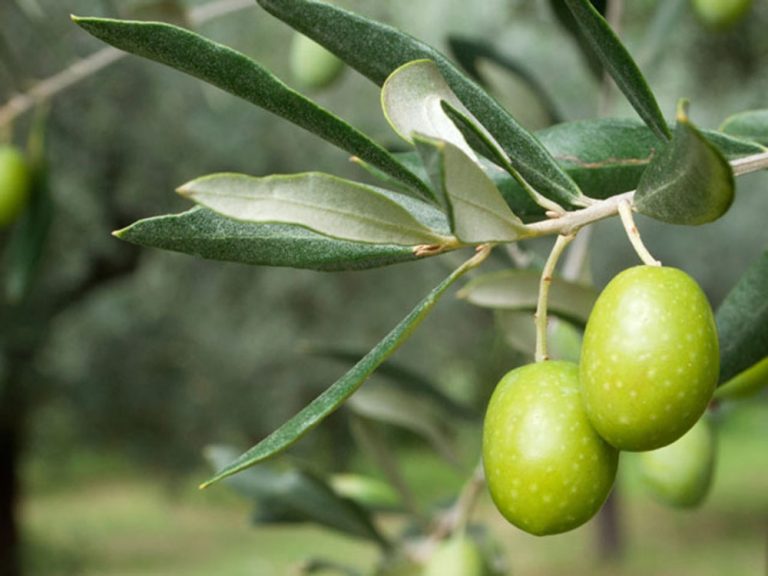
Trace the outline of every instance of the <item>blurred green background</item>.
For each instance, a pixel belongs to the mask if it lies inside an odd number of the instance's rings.
[[[258,175],[316,170],[362,178],[343,153],[279,119],[193,79],[130,56],[59,94],[49,105],[47,136],[50,185],[55,205],[54,225],[35,286],[21,312],[3,316],[1,374],[13,374],[14,391],[2,393],[24,417],[19,426],[19,504],[26,575],[292,574],[302,560],[320,554],[369,568],[377,556],[373,547],[311,526],[250,526],[251,505],[221,486],[199,493],[194,486],[209,474],[201,452],[211,442],[247,447],[270,432],[344,372],[345,365],[305,353],[314,344],[332,345],[365,353],[462,258],[456,254],[373,271],[329,274],[287,269],[250,268],[126,245],[109,234],[141,217],[187,209],[188,203],[172,193],[179,184],[212,171],[236,171]],[[700,511],[681,513],[660,508],[638,488],[631,457],[623,463],[618,502],[625,553],[620,563],[601,563],[595,522],[563,536],[536,540],[506,525],[484,497],[477,515],[500,541],[515,574],[764,574],[768,552],[768,468],[765,445],[768,424],[765,396],[722,415],[721,461],[713,495]],[[691,117],[699,126],[715,128],[732,112],[767,106],[768,4],[756,1],[748,17],[727,30],[711,30],[698,21],[686,1],[670,29],[653,28],[660,1],[634,0],[625,3],[621,34],[643,68],[669,118],[679,97],[691,98]],[[393,24],[443,49],[450,34],[488,40],[535,76],[565,120],[597,116],[601,87],[543,0],[486,0],[476,5],[450,0],[347,1],[342,5]],[[172,17],[165,2],[130,0],[0,0],[0,103],[102,47],[70,22],[69,14],[153,18]],[[638,220],[649,249],[666,264],[682,267],[698,279],[716,306],[746,267],[768,246],[768,176],[756,173],[739,179],[736,204],[722,220],[702,227],[685,228]],[[447,297],[395,358],[480,412],[499,376],[521,359],[504,345],[489,313]],[[405,474],[423,507],[442,505],[457,492],[479,454],[478,421],[457,426],[458,467],[447,465],[423,442],[406,433],[393,434]],[[293,32],[255,5],[203,25],[198,32],[251,55],[290,83],[287,52]],[[401,146],[380,112],[376,87],[349,70],[336,85],[311,96],[387,146]],[[294,448],[291,454],[323,471],[354,470],[378,474],[367,453],[356,450],[344,416],[331,419]],[[616,221],[595,226],[589,266],[598,287],[636,260]],[[546,126],[547,112],[525,83],[494,72],[498,98],[530,129]],[[12,136],[22,146],[33,121],[30,113],[15,121]],[[609,101],[610,115],[634,115],[619,94]],[[385,516],[384,527],[396,532],[399,519]],[[527,246],[544,254],[550,240]],[[187,9],[206,2],[181,2]]]

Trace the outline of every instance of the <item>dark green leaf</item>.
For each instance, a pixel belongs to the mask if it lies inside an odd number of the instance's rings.
[[[574,17],[586,40],[618,86],[641,117],[662,141],[668,140],[671,136],[667,123],[662,114],[654,96],[641,72],[627,50],[602,16],[588,0],[564,0]]]
[[[263,440],[225,467],[210,480],[204,483],[201,487],[205,487],[267,459],[283,451],[319,424],[353,394],[374,371],[383,362],[407,339],[449,287],[472,267],[468,263],[456,270],[435,288],[382,340],[351,369],[297,414]]]
[[[241,174],[213,174],[196,179],[179,188],[178,192],[200,204],[230,218],[253,223],[279,223],[303,226],[322,234],[348,241],[415,246],[446,243],[449,239],[428,228],[397,202],[391,199],[392,193],[327,174],[313,172],[293,175],[276,175],[258,178]]]
[[[231,486],[246,496],[267,504],[267,513],[273,515],[273,519],[285,518],[290,521],[302,520],[314,522],[351,535],[376,541],[384,545],[385,540],[372,523],[370,515],[361,507],[349,499],[340,496],[320,477],[308,471],[297,468],[279,469],[267,467],[260,467],[228,480]],[[211,447],[206,450],[206,456],[214,468],[218,468],[235,456],[238,452],[226,447]]]
[[[381,85],[393,71],[409,61],[427,59],[434,61],[450,87],[466,107],[493,136],[509,156],[512,164],[537,191],[548,198],[565,204],[581,195],[578,187],[557,165],[546,150],[531,133],[523,128],[492,98],[479,86],[463,74],[442,54],[433,48],[394,28],[365,18],[330,4],[308,0],[257,0],[262,7],[294,28],[310,37],[327,48],[374,82]]]
[[[138,221],[130,226],[115,233],[119,238],[139,245],[186,253],[209,259],[236,262],[253,265],[280,266],[327,271],[356,270],[374,268],[418,259],[411,247],[352,242],[330,238],[301,227],[281,224],[262,224],[246,223],[224,217],[208,209],[197,207],[180,214],[159,216]]]
[[[449,36],[448,45],[452,53],[461,67],[476,81],[487,87],[489,86],[489,79],[485,78],[480,68],[483,62],[487,61],[499,66],[510,74],[520,78],[536,96],[552,124],[561,122],[561,117],[554,102],[545,88],[533,74],[523,65],[514,59],[501,53],[489,43],[479,40]]]
[[[535,310],[537,306],[540,280],[540,272],[533,270],[512,269],[489,273],[474,278],[459,291],[458,296],[477,306],[501,310]],[[581,325],[585,324],[598,294],[594,287],[564,280],[558,277],[554,277],[550,288],[548,308],[551,313],[567,318]]]
[[[731,116],[724,121],[720,128],[722,132],[747,140],[757,142],[762,145],[768,146],[768,109],[762,109],[742,112]]]
[[[122,50],[159,62],[203,80],[288,120],[368,162],[429,197],[431,193],[422,181],[400,164],[383,148],[333,114],[290,88],[268,71],[243,54],[204,38],[190,31],[167,24],[91,18],[74,18],[75,22],[94,36]]]
[[[669,223],[691,225],[698,225],[716,220],[726,212],[732,203],[734,195],[734,176],[730,165],[720,151],[703,136],[689,121],[681,104],[673,141],[655,157],[641,177],[634,199],[635,206],[640,213]]]
[[[768,252],[764,252],[760,258],[746,271],[718,308],[716,316],[720,345],[720,383],[725,382],[757,363],[768,355],[768,280]]]
[[[560,164],[590,197],[604,198],[634,189],[638,186],[641,176],[648,165],[661,152],[663,146],[649,129],[640,121],[635,119],[603,118],[563,123],[538,132],[537,135]],[[726,157],[733,158],[766,151],[762,146],[713,131],[702,131],[703,135]]]

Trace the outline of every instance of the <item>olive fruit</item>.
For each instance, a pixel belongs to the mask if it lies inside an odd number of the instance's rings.
[[[290,49],[290,68],[291,74],[296,83],[307,89],[320,89],[328,86],[339,77],[344,67],[344,63],[339,58],[311,39],[297,32],[293,38]]]
[[[580,363],[580,379],[585,408],[593,425],[603,438],[617,448],[630,451],[652,450],[670,444],[690,429],[701,416],[711,398],[719,376],[719,348],[713,314],[706,297],[695,281],[682,271],[674,268],[653,266],[638,266],[623,271],[610,282],[598,298],[586,325]]]
[[[709,491],[711,485],[715,463],[716,443],[714,431],[706,415],[696,423],[693,428],[672,444],[653,451],[644,452],[639,455],[642,477],[646,486],[655,497],[662,502],[677,507],[694,507],[702,503]]]
[[[694,9],[697,15],[705,24],[714,28],[725,28],[734,24],[743,19],[751,6],[753,0],[693,0]]]
[[[593,428],[584,410],[580,394],[577,364],[560,361],[546,361],[517,368],[504,376],[493,393],[486,413],[483,432],[483,458],[487,484],[494,502],[503,516],[514,525],[534,535],[554,534],[572,529],[588,521],[598,510],[609,494],[615,478],[618,461],[618,451],[606,443]]]
[[[9,146],[0,146],[0,228],[6,227],[16,219],[26,204],[29,196],[31,180],[30,170],[24,157],[16,148]]]
[[[422,576],[485,576],[487,572],[484,560],[477,544],[473,539],[465,535],[457,535],[444,542],[440,543],[425,567]]]

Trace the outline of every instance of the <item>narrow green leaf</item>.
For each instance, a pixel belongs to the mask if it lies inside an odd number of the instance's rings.
[[[306,470],[294,467],[281,469],[270,467],[261,467],[257,469],[248,470],[245,474],[227,480],[231,486],[245,496],[268,505],[268,511],[274,516],[283,517],[293,521],[301,520],[313,522],[353,536],[369,539],[384,544],[386,540],[375,527],[368,512],[356,503],[337,494],[323,478]],[[205,455],[214,468],[218,469],[238,454],[234,449],[222,446],[207,448]]]
[[[179,193],[228,217],[247,222],[300,224],[322,234],[350,241],[403,245],[442,244],[447,239],[426,227],[400,205],[375,188],[322,173],[306,173],[293,175],[278,175],[259,178],[240,174],[214,174],[191,181],[178,189]]]
[[[468,115],[470,114],[448,86],[435,63],[430,60],[416,60],[403,65],[395,70],[384,83],[381,90],[381,103],[384,114],[391,127],[407,142],[413,143],[413,134],[418,133],[428,137],[449,142],[463,151],[466,155],[476,161],[475,155],[458,129],[443,110],[441,101],[449,102],[453,106]]]
[[[726,381],[715,391],[714,398],[718,400],[734,400],[751,398],[768,387],[768,356],[767,356],[755,364]]]
[[[764,252],[756,262],[752,264],[729,293],[719,307],[715,316],[717,324],[720,344],[720,383],[726,382],[741,372],[756,364],[768,355],[768,300],[766,296],[768,284],[768,252]]]
[[[724,214],[732,204],[735,186],[733,172],[728,162],[715,146],[708,141],[689,120],[681,103],[678,113],[678,120],[673,141],[659,154],[655,157],[641,177],[634,199],[635,206],[640,213],[669,223],[691,225],[703,224],[715,220]]]
[[[540,273],[534,270],[514,269],[488,273],[474,278],[459,291],[458,296],[477,306],[501,310],[535,310],[538,300]],[[554,277],[550,288],[548,308],[550,312],[568,319],[580,325],[585,325],[598,294],[594,287]]]
[[[333,5],[313,0],[257,0],[260,5],[275,16],[327,48],[375,83],[381,85],[394,70],[411,61],[426,59],[434,61],[448,84],[464,105],[495,138],[509,157],[512,164],[532,187],[546,197],[562,203],[567,203],[580,195],[579,189],[534,136],[518,124],[484,89],[468,78],[445,56],[430,46],[394,28],[365,18]]]
[[[336,116],[287,86],[267,70],[243,54],[184,29],[163,23],[113,20],[96,18],[73,18],[74,22],[94,36],[120,49],[166,65],[198,78],[286,119],[370,163],[428,197],[432,194],[422,181],[404,167],[388,152],[365,135]]]
[[[768,109],[761,109],[742,112],[731,116],[724,121],[719,130],[723,132],[746,140],[753,141],[768,147]]]
[[[397,511],[402,509],[401,499],[397,492],[389,483],[374,477],[348,473],[340,473],[330,477],[329,484],[336,493],[355,502],[366,509],[377,511]]]
[[[467,244],[491,242],[506,242],[518,240],[526,235],[524,225],[510,209],[496,187],[480,167],[453,144],[416,135],[414,139],[417,144],[417,149],[424,159],[425,166],[432,170],[433,185],[437,191],[438,198],[445,203],[453,232],[459,240]]]
[[[461,67],[476,81],[487,87],[490,83],[481,70],[482,62],[487,61],[498,66],[509,74],[521,79],[537,97],[540,104],[548,116],[550,123],[555,124],[561,122],[561,116],[548,91],[536,77],[524,65],[500,52],[491,44],[486,41],[452,36],[448,36],[448,45],[452,53]],[[496,91],[492,90],[492,94],[496,95]]]
[[[651,90],[636,63],[603,17],[588,0],[564,0],[574,17],[586,40],[618,86],[641,117],[662,141],[668,140],[671,136],[667,123]]]
[[[647,126],[639,120],[624,118],[600,118],[560,124],[535,133],[560,164],[589,196],[596,198],[604,198],[634,189],[638,186],[641,176],[651,161],[659,155],[663,146]],[[714,131],[700,131],[727,159],[764,152],[765,148],[759,145]]]
[[[376,369],[384,361],[395,352],[417,327],[448,288],[476,264],[469,260],[450,275],[427,295],[400,323],[364,357],[344,375],[288,421],[256,445],[225,467],[211,479],[201,485],[203,488],[278,454],[286,449],[319,424],[355,392]]]
[[[225,217],[203,207],[196,207],[184,213],[160,216],[141,220],[115,233],[116,237],[141,246],[164,249],[203,257],[208,259],[256,265],[290,267],[326,271],[360,270],[385,266],[417,259],[412,247],[350,242],[327,237],[299,226],[280,224],[265,224],[245,223]]]

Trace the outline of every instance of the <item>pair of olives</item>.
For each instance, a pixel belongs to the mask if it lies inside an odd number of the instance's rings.
[[[517,368],[503,377],[490,400],[484,424],[483,455],[487,483],[496,506],[511,523],[537,536],[568,531],[586,522],[598,511],[613,487],[620,451],[655,451],[642,455],[648,483],[662,498],[685,506],[700,500],[706,490],[701,481],[676,478],[676,468],[682,476],[705,477],[711,470],[711,458],[685,464],[678,454],[682,451],[712,451],[712,442],[702,438],[701,427],[693,428],[707,408],[719,376],[719,348],[713,315],[705,295],[693,279],[676,268],[639,266],[623,271],[610,282],[596,302],[586,325],[580,364],[550,360]]]

